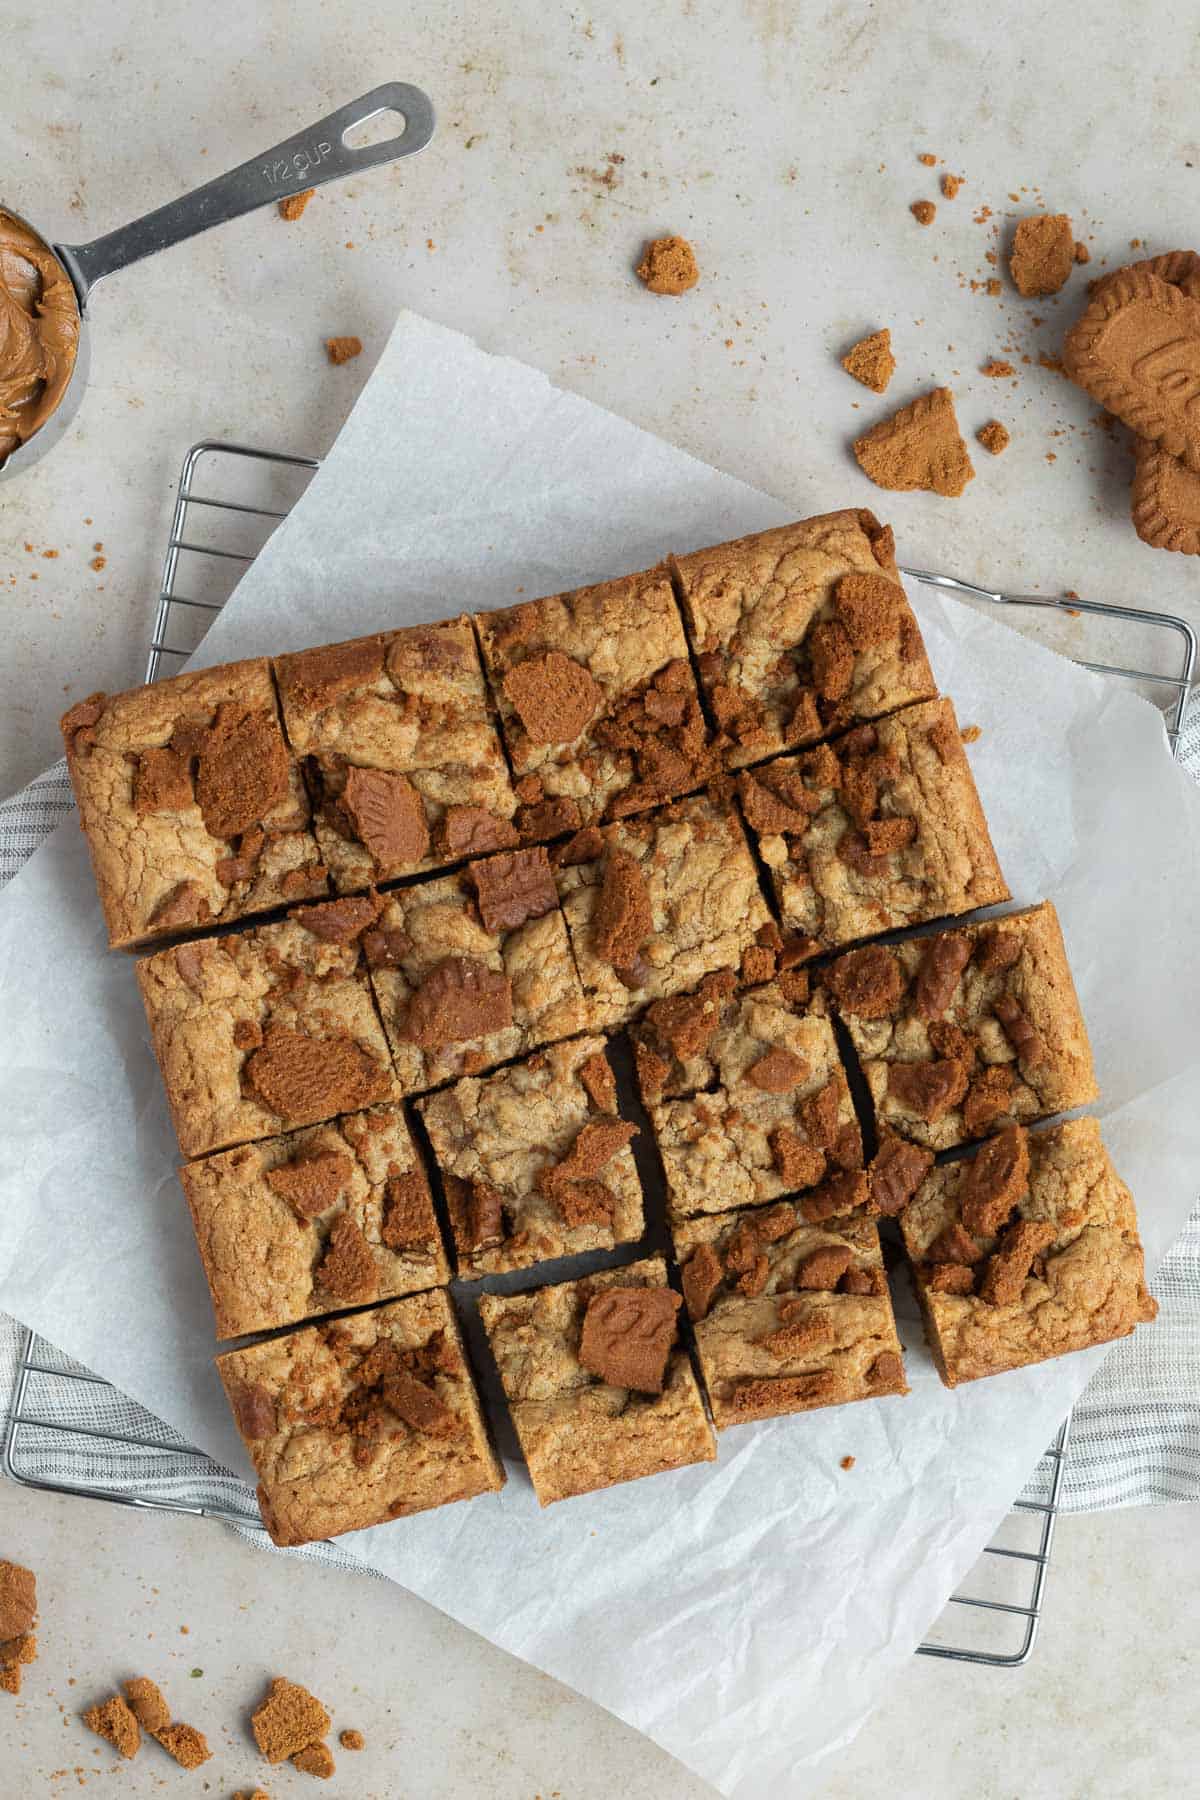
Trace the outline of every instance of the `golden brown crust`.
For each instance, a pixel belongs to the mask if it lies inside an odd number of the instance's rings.
[[[1158,1308],[1145,1287],[1143,1258],[1132,1197],[1112,1166],[1095,1119],[1084,1118],[1025,1134],[1029,1157],[1028,1187],[1015,1203],[1014,1224],[993,1235],[975,1234],[972,1285],[961,1292],[939,1291],[937,1255],[961,1217],[972,1164],[962,1161],[934,1169],[900,1217],[906,1248],[914,1263],[927,1334],[943,1381],[949,1386],[1065,1354],[1129,1334],[1137,1324],[1152,1320]],[[1006,1254],[1016,1260],[1015,1276],[1000,1267]],[[1015,1246],[1023,1230],[1030,1240],[1021,1255]]]
[[[540,1505],[715,1458],[716,1447],[686,1350],[677,1347],[670,1353],[662,1394],[649,1394],[610,1386],[589,1373],[579,1361],[579,1344],[588,1303],[595,1294],[622,1287],[665,1287],[667,1267],[661,1258],[652,1258],[573,1282],[544,1287],[526,1295],[482,1295],[479,1308]]]

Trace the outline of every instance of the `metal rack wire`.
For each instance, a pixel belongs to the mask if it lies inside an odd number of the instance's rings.
[[[9,1478],[31,1488],[216,1519],[265,1535],[252,1490],[134,1402],[29,1331],[18,1347],[13,1403],[0,1447],[0,1467]],[[205,440],[191,447],[185,458],[172,520],[146,671],[148,683],[188,658],[244,571],[320,467],[313,458]],[[1069,1417],[960,1592],[954,1594],[920,1654],[995,1667],[1014,1667],[1028,1660],[1036,1642],[1069,1442]],[[1196,661],[1196,637],[1179,616],[1078,599],[1003,594],[930,571],[904,570],[910,578],[977,604],[1029,610],[1061,628],[1059,646],[1090,670],[1133,684],[1159,705],[1174,750]],[[1126,663],[1097,661],[1080,654],[1078,621],[1093,616],[1128,628],[1140,654]],[[87,1399],[88,1424],[78,1424],[80,1395]],[[114,1464],[124,1485],[112,1487]]]

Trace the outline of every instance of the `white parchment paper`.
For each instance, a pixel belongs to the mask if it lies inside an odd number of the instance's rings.
[[[912,1395],[730,1431],[715,1464],[538,1510],[519,1464],[504,1492],[348,1539],[359,1557],[468,1625],[610,1708],[738,1800],[816,1792],[821,1762],[851,1737],[971,1563],[1101,1357],[1095,1351],[948,1393],[938,1384],[911,1315],[902,1318]],[[305,645],[556,590],[785,519],[788,509],[453,334],[406,316],[311,491],[275,536],[204,643],[203,662]],[[128,959],[107,954],[82,838],[71,822],[46,844],[0,898],[0,1305],[112,1380],[231,1468],[249,1469],[211,1366],[211,1312],[175,1170],[177,1155]],[[915,595],[936,676],[981,737],[970,753],[1001,861],[1017,902],[1057,902],[1096,1051],[1106,1140],[1137,1198],[1151,1267],[1183,1222],[1200,1180],[1200,792],[1170,760],[1157,712],[968,609]],[[907,549],[937,567],[936,544]],[[826,504],[845,504],[833,473]]]

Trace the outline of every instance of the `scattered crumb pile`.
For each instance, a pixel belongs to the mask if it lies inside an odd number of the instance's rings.
[[[194,1769],[208,1761],[212,1754],[203,1734],[191,1725],[172,1721],[170,1709],[162,1692],[151,1679],[139,1675],[123,1683],[123,1697],[116,1694],[82,1715],[86,1726],[110,1743],[123,1758],[133,1758],[139,1750],[143,1731],[154,1740],[184,1769]]]
[[[32,1571],[14,1563],[0,1560],[0,1690],[16,1696],[21,1692],[21,1669],[36,1659],[37,1641],[33,1631],[37,1613],[36,1578]]]
[[[303,214],[309,202],[314,196],[315,188],[309,188],[297,194],[281,200],[278,204],[279,215],[285,220],[293,222],[299,219]]]
[[[330,362],[336,365],[344,363],[361,354],[363,347],[361,339],[357,335],[329,337],[326,341],[326,349]]]
[[[674,235],[648,241],[635,273],[649,291],[661,295],[678,296],[695,286],[699,279],[699,270],[693,248],[689,241],[680,236]]]
[[[1089,304],[1066,336],[1063,351],[1064,371],[1107,411],[1134,432],[1131,513],[1137,533],[1148,545],[1190,555],[1200,554],[1200,422],[1194,402],[1200,357],[1200,253],[1179,249],[1128,265],[1091,282]]]
[[[289,1760],[298,1770],[325,1778],[334,1774],[334,1761],[325,1739],[331,1727],[330,1715],[322,1704],[304,1688],[283,1678],[274,1678],[267,1696],[252,1716],[252,1730],[260,1752],[273,1765]]]
[[[884,328],[858,341],[841,359],[841,365],[853,378],[876,393],[884,393],[896,368],[896,360],[891,349],[890,329]]]
[[[980,444],[992,455],[1000,455],[1009,445],[1011,440],[1009,430],[998,420],[990,420],[976,434]]]
[[[975,473],[959,430],[951,390],[939,386],[876,425],[853,443],[854,453],[865,474],[879,486],[897,491],[924,490],[951,498],[960,495]]]

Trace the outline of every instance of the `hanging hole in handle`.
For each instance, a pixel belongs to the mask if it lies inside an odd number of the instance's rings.
[[[356,151],[364,150],[397,141],[402,137],[407,127],[407,121],[404,114],[392,108],[385,107],[354,124],[343,133],[342,142],[346,149]]]

